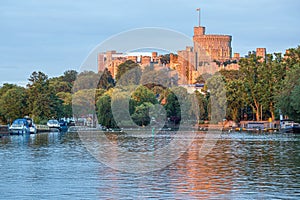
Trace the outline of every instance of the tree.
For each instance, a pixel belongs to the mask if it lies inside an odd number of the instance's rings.
[[[34,71],[30,76],[30,78],[28,79],[30,83],[26,84],[28,85],[26,86],[30,88],[34,86],[34,84],[38,84],[42,86],[45,86],[43,85],[47,84],[48,78],[48,76],[42,72],[39,71],[39,72]]]
[[[96,73],[92,71],[83,71],[85,72],[81,72],[77,77],[76,81],[74,83],[73,88],[73,92],[75,93],[80,90],[89,89],[96,89],[100,78],[100,74]]]
[[[298,48],[293,49],[289,49],[283,60],[283,65],[286,70],[287,70],[284,79],[280,82],[281,87],[276,98],[277,102],[276,107],[281,110],[283,114],[288,116],[292,118],[297,121],[300,121],[300,107],[299,103],[300,95],[300,75],[299,77],[300,71],[300,46],[296,47]]]
[[[149,114],[150,109],[154,107],[153,103],[145,102],[135,108],[135,111],[131,116],[133,120],[137,125],[141,126],[145,126],[149,124],[151,120]]]
[[[2,87],[0,87],[0,100],[6,92],[11,89],[17,87],[16,85],[12,84],[4,83]],[[7,123],[7,120],[5,118],[5,113],[1,108],[1,104],[0,106],[0,122]]]
[[[262,77],[262,62],[259,62],[260,58],[257,58],[255,54],[251,54],[248,58],[242,58],[239,63],[240,65],[241,80],[243,83],[243,99],[244,97],[246,103],[251,107],[256,116],[256,120],[260,120],[261,118],[261,110],[262,108],[265,90],[264,85],[264,80],[260,77]]]
[[[240,72],[237,70],[225,70],[223,69],[218,72],[225,78],[226,82],[236,80],[240,78]]]
[[[115,86],[115,82],[110,72],[106,67],[105,69],[102,73],[98,74],[100,75],[100,79],[97,86],[98,89],[103,89],[107,90]]]
[[[73,94],[72,103],[73,110],[73,114],[77,117],[87,116],[87,115],[91,114],[95,114],[95,103],[96,105],[95,97],[96,89],[82,89]]]
[[[130,60],[128,60],[118,66],[118,70],[116,76],[116,80],[119,86],[120,85],[124,85],[122,86],[129,85],[137,85],[140,83],[141,75],[141,71],[140,66],[136,63]]]
[[[17,85],[13,84],[4,83],[2,87],[0,87],[0,97],[9,90],[17,87]]]
[[[291,48],[287,50],[285,55],[284,62],[286,69],[289,69],[295,67],[293,66],[297,67],[295,66],[300,63],[300,46],[296,47],[298,48]]]
[[[167,96],[167,102],[164,106],[166,111],[167,117],[171,119],[170,120],[177,124],[180,121],[181,117],[181,113],[180,104],[176,95],[172,92]]]
[[[135,123],[141,126],[150,124],[149,109],[158,103],[154,93],[146,87],[141,85],[134,91],[131,97],[129,104],[130,113],[132,118]]]
[[[243,107],[244,103],[243,96],[243,89],[242,91],[243,86],[243,82],[240,80],[232,80],[226,82],[226,88],[227,106],[227,118],[237,122],[238,121],[240,120],[239,115],[240,117],[240,112]]]
[[[28,112],[26,102],[27,97],[25,88],[17,86],[15,86],[10,89],[9,89],[3,94],[2,95],[0,99],[0,110],[3,116],[3,121],[11,123],[14,119],[23,117],[28,114],[26,113]]]
[[[286,72],[285,73],[285,68],[282,62],[282,57],[280,53],[275,53],[274,56],[272,54],[268,54],[264,63],[263,61],[262,69],[260,70],[262,82],[262,86],[264,90],[262,105],[265,109],[267,114],[270,115],[267,117],[271,117],[273,121],[275,118],[275,110],[276,98],[277,94],[281,91],[282,80],[284,79]]]
[[[202,120],[206,120],[208,119],[208,115],[207,110],[208,102],[204,95],[199,92],[200,91],[195,91],[195,96],[196,94],[197,101],[199,108],[199,119]]]
[[[205,79],[202,75],[200,75],[196,78],[195,83],[204,84],[206,80]]]
[[[150,69],[143,71],[143,73],[141,79],[141,84],[144,85],[150,89],[156,86],[160,86],[166,88],[176,86],[178,85],[178,78],[168,70],[164,68],[165,69],[157,70],[150,70]]]
[[[288,116],[295,120],[300,121],[300,108],[299,103],[300,95],[299,91],[300,85],[300,79],[299,75],[300,71],[300,67],[298,63],[298,67],[294,66],[294,68],[289,70],[285,79],[282,83],[283,84],[281,93],[277,96],[277,107],[281,110],[283,114]]]
[[[163,64],[169,64],[170,62],[170,54],[164,54],[166,55],[162,55],[160,58],[160,62]]]
[[[49,80],[49,86],[52,87],[55,93],[64,92],[72,93],[71,92],[72,88],[72,84],[69,83],[61,80],[61,78],[53,78]]]
[[[53,117],[58,118],[62,116],[62,102],[56,95],[53,87],[50,87],[48,76],[42,72],[33,72],[29,79],[27,80],[31,81],[27,84],[28,90],[27,89],[28,98],[27,100],[29,112],[37,123],[41,122]]]
[[[63,76],[62,77],[62,81],[64,81],[72,84],[72,86],[77,77],[78,73],[77,71],[73,70],[68,70],[66,71],[65,71]]]
[[[62,116],[66,117],[70,117],[69,118],[73,116],[72,111],[72,94],[67,92],[60,92],[55,95],[62,101]]]
[[[148,102],[152,104],[157,104],[158,102],[156,98],[154,93],[146,87],[144,86],[139,86],[134,92],[131,97],[134,101],[136,106],[140,106],[142,104],[146,102]]]
[[[226,92],[224,77],[219,74],[215,74],[215,75],[208,79],[207,82],[207,87],[209,91],[209,102],[208,111],[210,118],[210,120],[214,123],[220,122],[225,118],[226,114],[227,103]]]
[[[99,124],[108,128],[114,128],[117,126],[114,120],[111,108],[111,98],[108,94],[104,94],[104,95],[100,97],[96,104],[97,110],[97,115]]]

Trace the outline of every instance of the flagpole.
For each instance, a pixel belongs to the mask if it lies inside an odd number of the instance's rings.
[[[201,20],[200,8],[197,8],[197,10],[199,14],[199,28],[200,26],[200,18]]]

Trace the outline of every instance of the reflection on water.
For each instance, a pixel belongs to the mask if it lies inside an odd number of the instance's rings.
[[[0,166],[2,171],[0,177],[0,189],[1,199],[129,199],[144,198],[177,199],[272,199],[276,198],[287,199],[299,199],[300,177],[300,136],[291,134],[255,134],[239,133],[223,134],[210,154],[200,160],[199,155],[204,133],[200,133],[191,146],[176,162],[164,169],[145,174],[129,174],[114,170],[100,163],[89,154],[77,135],[73,133],[57,133],[4,137],[0,138]]]

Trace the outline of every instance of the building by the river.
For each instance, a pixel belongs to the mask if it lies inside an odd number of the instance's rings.
[[[159,69],[163,67],[177,71],[178,75],[178,84],[194,84],[199,76],[206,73],[212,74],[223,69],[228,70],[238,70],[239,68],[238,62],[240,58],[240,53],[232,53],[232,36],[230,35],[206,34],[206,27],[200,25],[200,21],[198,26],[194,27],[193,46],[187,46],[185,50],[178,50],[177,55],[173,54],[170,54],[170,63],[161,63],[162,54],[160,55],[156,52],[148,53],[145,55],[127,55],[113,50],[98,54],[98,71],[102,71],[107,68],[115,79],[119,65],[127,60],[131,60],[140,65],[142,69],[147,66],[151,65]],[[266,55],[266,48],[256,48],[256,54],[264,59]]]

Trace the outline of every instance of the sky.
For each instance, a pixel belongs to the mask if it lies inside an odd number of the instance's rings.
[[[206,34],[227,34],[233,36],[232,47],[234,52],[239,52],[242,56],[259,47],[265,47],[269,53],[286,51],[284,49],[297,47],[300,43],[300,28],[299,24],[300,14],[300,1],[294,0],[184,0],[106,0],[62,0],[12,0],[0,2],[0,84],[7,83],[13,83],[25,86],[32,71],[42,71],[50,77],[62,75],[64,71],[72,69],[79,71],[81,65],[92,50],[100,43],[113,36],[122,32],[138,28],[149,27],[156,27],[170,29],[185,34],[192,39],[193,33],[193,27],[198,24],[198,17],[197,8],[201,8],[201,25],[206,27]]]

